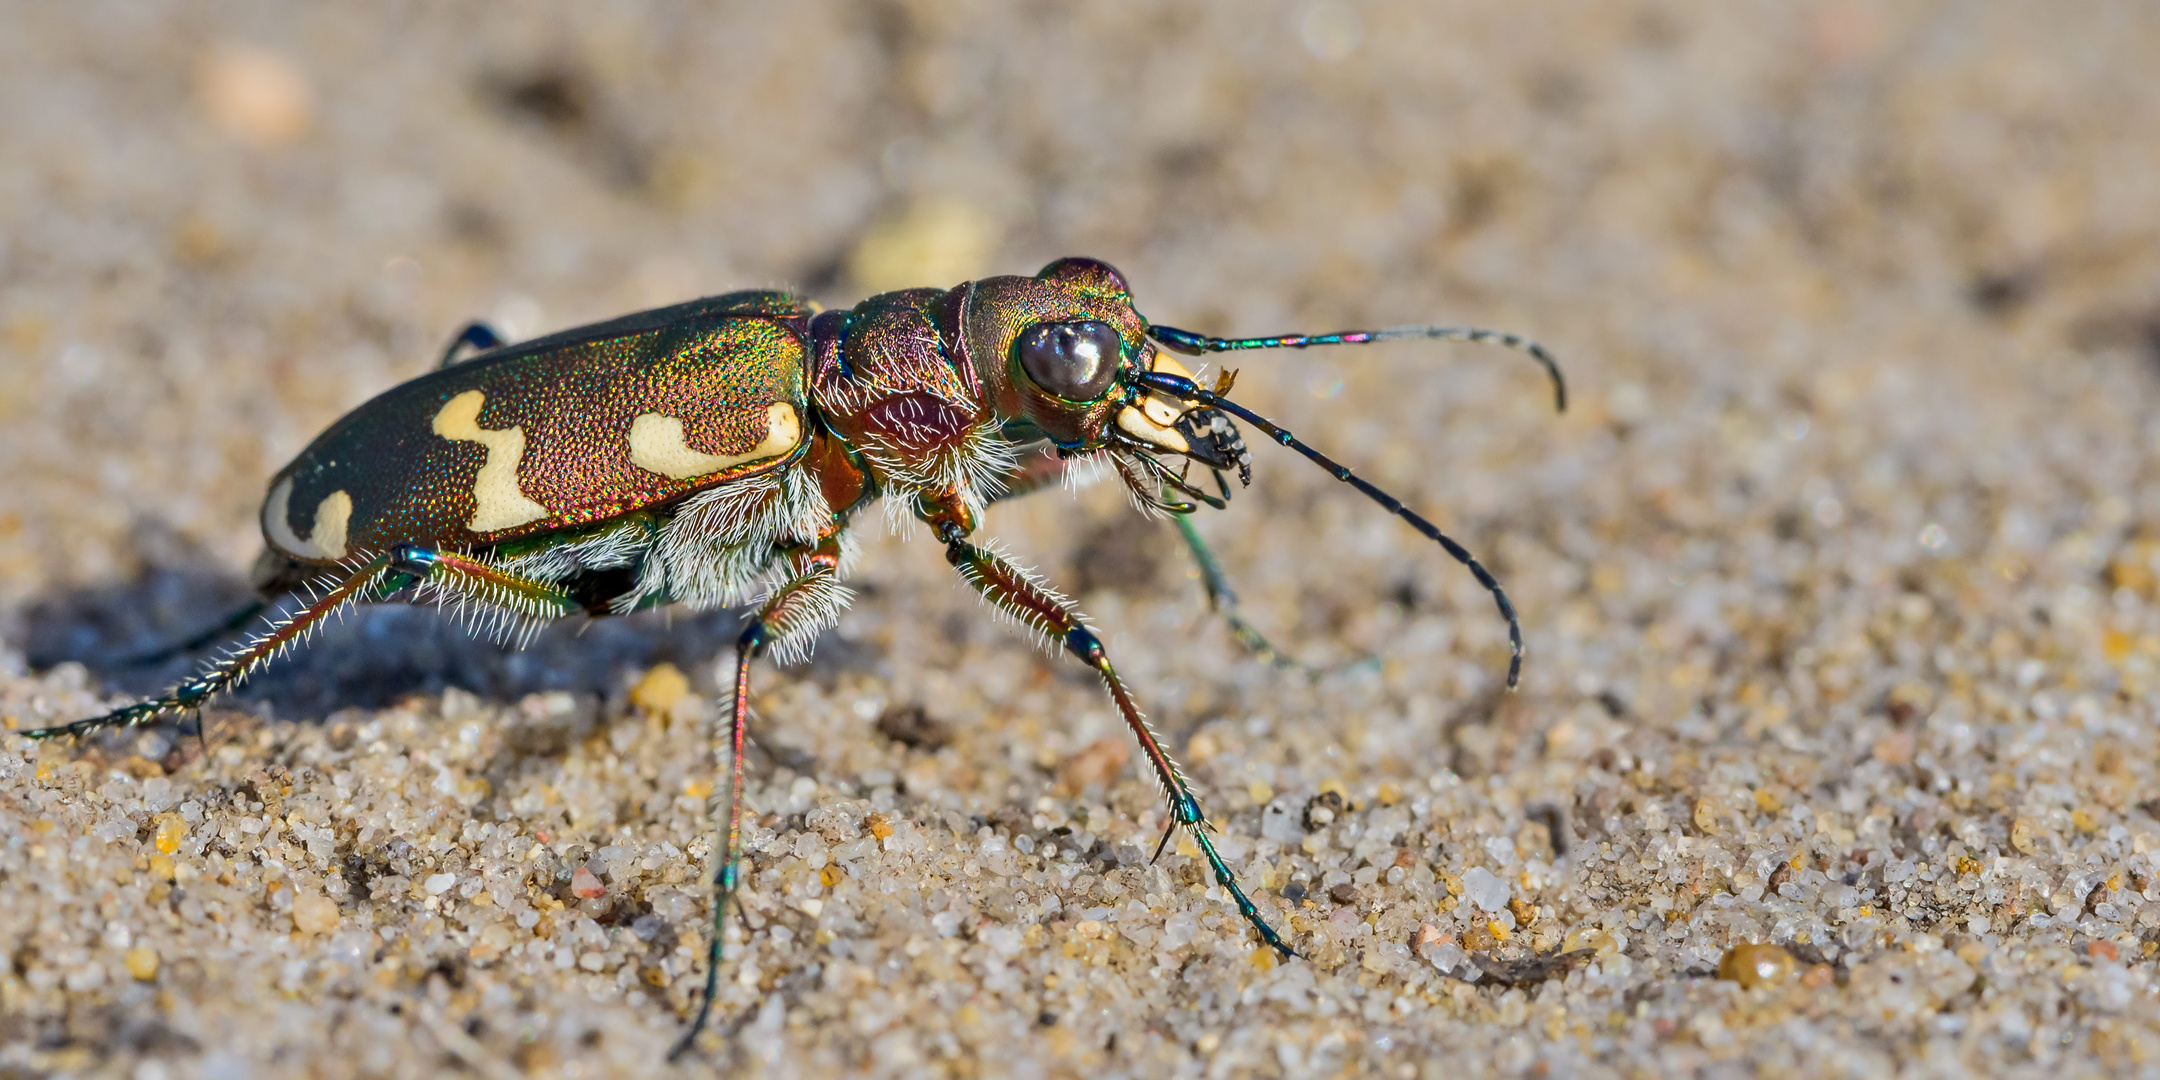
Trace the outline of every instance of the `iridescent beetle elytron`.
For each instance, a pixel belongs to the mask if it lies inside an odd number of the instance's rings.
[[[698,1014],[674,1052],[685,1050],[705,1024],[715,995],[727,903],[737,884],[742,765],[751,660],[799,661],[849,602],[843,581],[858,550],[851,519],[876,498],[927,523],[959,574],[993,605],[1095,668],[1168,797],[1164,845],[1181,825],[1264,945],[1294,955],[1245,894],[1209,839],[1209,824],[1182,771],[1161,746],[1082,615],[1028,571],[969,540],[987,503],[1051,484],[1077,459],[1106,459],[1142,505],[1181,516],[1229,497],[1228,470],[1248,484],[1251,462],[1232,417],[1246,421],[1355,487],[1440,545],[1490,591],[1510,629],[1509,687],[1516,683],[1523,646],[1515,613],[1497,581],[1464,548],[1387,494],[1227,397],[1227,377],[1205,389],[1171,356],[1415,338],[1491,341],[1526,350],[1546,367],[1563,410],[1566,389],[1554,361],[1534,343],[1493,331],[1434,327],[1228,340],[1149,323],[1135,311],[1125,280],[1105,262],[1069,257],[1035,274],[879,294],[849,311],[824,311],[783,292],[735,292],[506,345],[477,323],[452,343],[440,369],[387,391],[335,423],[272,479],[260,521],[268,546],[256,573],[265,598],[311,588],[308,601],[162,697],[30,736],[80,735],[194,710],[348,605],[410,596],[490,616],[497,631],[523,640],[548,620],[578,612],[597,617],[674,603],[700,609],[756,601],[736,648],[725,823],[716,857],[707,976]],[[1235,616],[1215,563],[1185,525],[1210,594],[1247,646],[1268,655],[1266,643]],[[1192,461],[1212,471],[1213,494],[1188,481]],[[462,345],[485,350],[457,363]]]

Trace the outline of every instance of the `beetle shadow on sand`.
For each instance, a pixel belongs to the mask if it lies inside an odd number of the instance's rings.
[[[708,683],[714,661],[731,656],[745,614],[740,608],[699,613],[662,610],[621,618],[559,620],[521,650],[468,629],[463,620],[433,607],[398,604],[362,605],[327,623],[308,641],[259,670],[223,702],[244,710],[283,719],[321,718],[344,708],[381,709],[411,695],[433,695],[453,686],[496,701],[513,702],[529,694],[560,691],[603,698],[621,692],[629,675],[665,661]],[[81,662],[105,693],[143,697],[162,693],[220,652],[263,627],[262,617],[215,644],[149,665],[135,659],[197,636],[250,601],[252,594],[242,578],[200,551],[166,550],[130,580],[49,594],[24,609],[17,634],[27,662],[39,671],[67,661]],[[819,645],[818,675],[876,666],[864,646],[828,635]]]

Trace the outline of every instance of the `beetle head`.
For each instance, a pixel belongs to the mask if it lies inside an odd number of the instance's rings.
[[[1138,498],[1164,509],[1191,510],[1184,495],[1220,505],[1220,498],[1194,490],[1160,461],[1160,455],[1178,455],[1218,471],[1217,490],[1228,495],[1219,471],[1233,469],[1249,481],[1249,458],[1234,426],[1220,413],[1137,385],[1141,373],[1158,372],[1190,378],[1192,373],[1148,337],[1148,323],[1135,311],[1127,283],[1113,267],[1092,258],[1063,258],[1031,277],[992,277],[960,289],[958,343],[997,415],[1024,428],[1030,427],[1071,453],[1108,452]]]
[[[1068,453],[1108,453],[1131,490],[1146,504],[1181,514],[1195,508],[1190,499],[1220,506],[1230,491],[1222,472],[1232,466],[1249,483],[1249,461],[1231,416],[1251,424],[1399,517],[1464,565],[1491,594],[1508,623],[1511,652],[1507,686],[1515,687],[1523,652],[1519,621],[1499,582],[1458,543],[1404,504],[1259,414],[1227,398],[1228,377],[1207,388],[1157,346],[1192,355],[1417,339],[1489,342],[1521,350],[1541,364],[1552,381],[1556,407],[1564,411],[1567,391],[1557,363],[1541,345],[1512,333],[1468,327],[1425,326],[1252,338],[1217,338],[1145,321],[1133,308],[1128,287],[1114,268],[1093,259],[1070,258],[1053,262],[1032,278],[994,278],[955,289],[943,300],[962,365],[975,372],[987,404],[1008,434],[1042,434]],[[1159,459],[1173,453],[1209,466],[1222,498],[1206,494]]]

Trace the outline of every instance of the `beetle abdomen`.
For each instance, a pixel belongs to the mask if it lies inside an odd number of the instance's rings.
[[[581,338],[573,331],[423,376],[384,393],[341,419],[274,478],[263,514],[263,531],[272,548],[306,562],[329,562],[407,542],[469,547],[599,521],[782,465],[799,454],[806,443],[805,350],[799,316],[716,314],[708,307],[682,318],[594,328],[628,332]]]

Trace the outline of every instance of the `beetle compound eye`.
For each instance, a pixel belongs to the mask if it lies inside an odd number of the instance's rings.
[[[1038,325],[1023,332],[1016,343],[1020,363],[1029,378],[1041,388],[1063,399],[1087,402],[1101,396],[1113,378],[1121,355],[1122,340],[1116,329],[1105,322],[1092,320]]]

